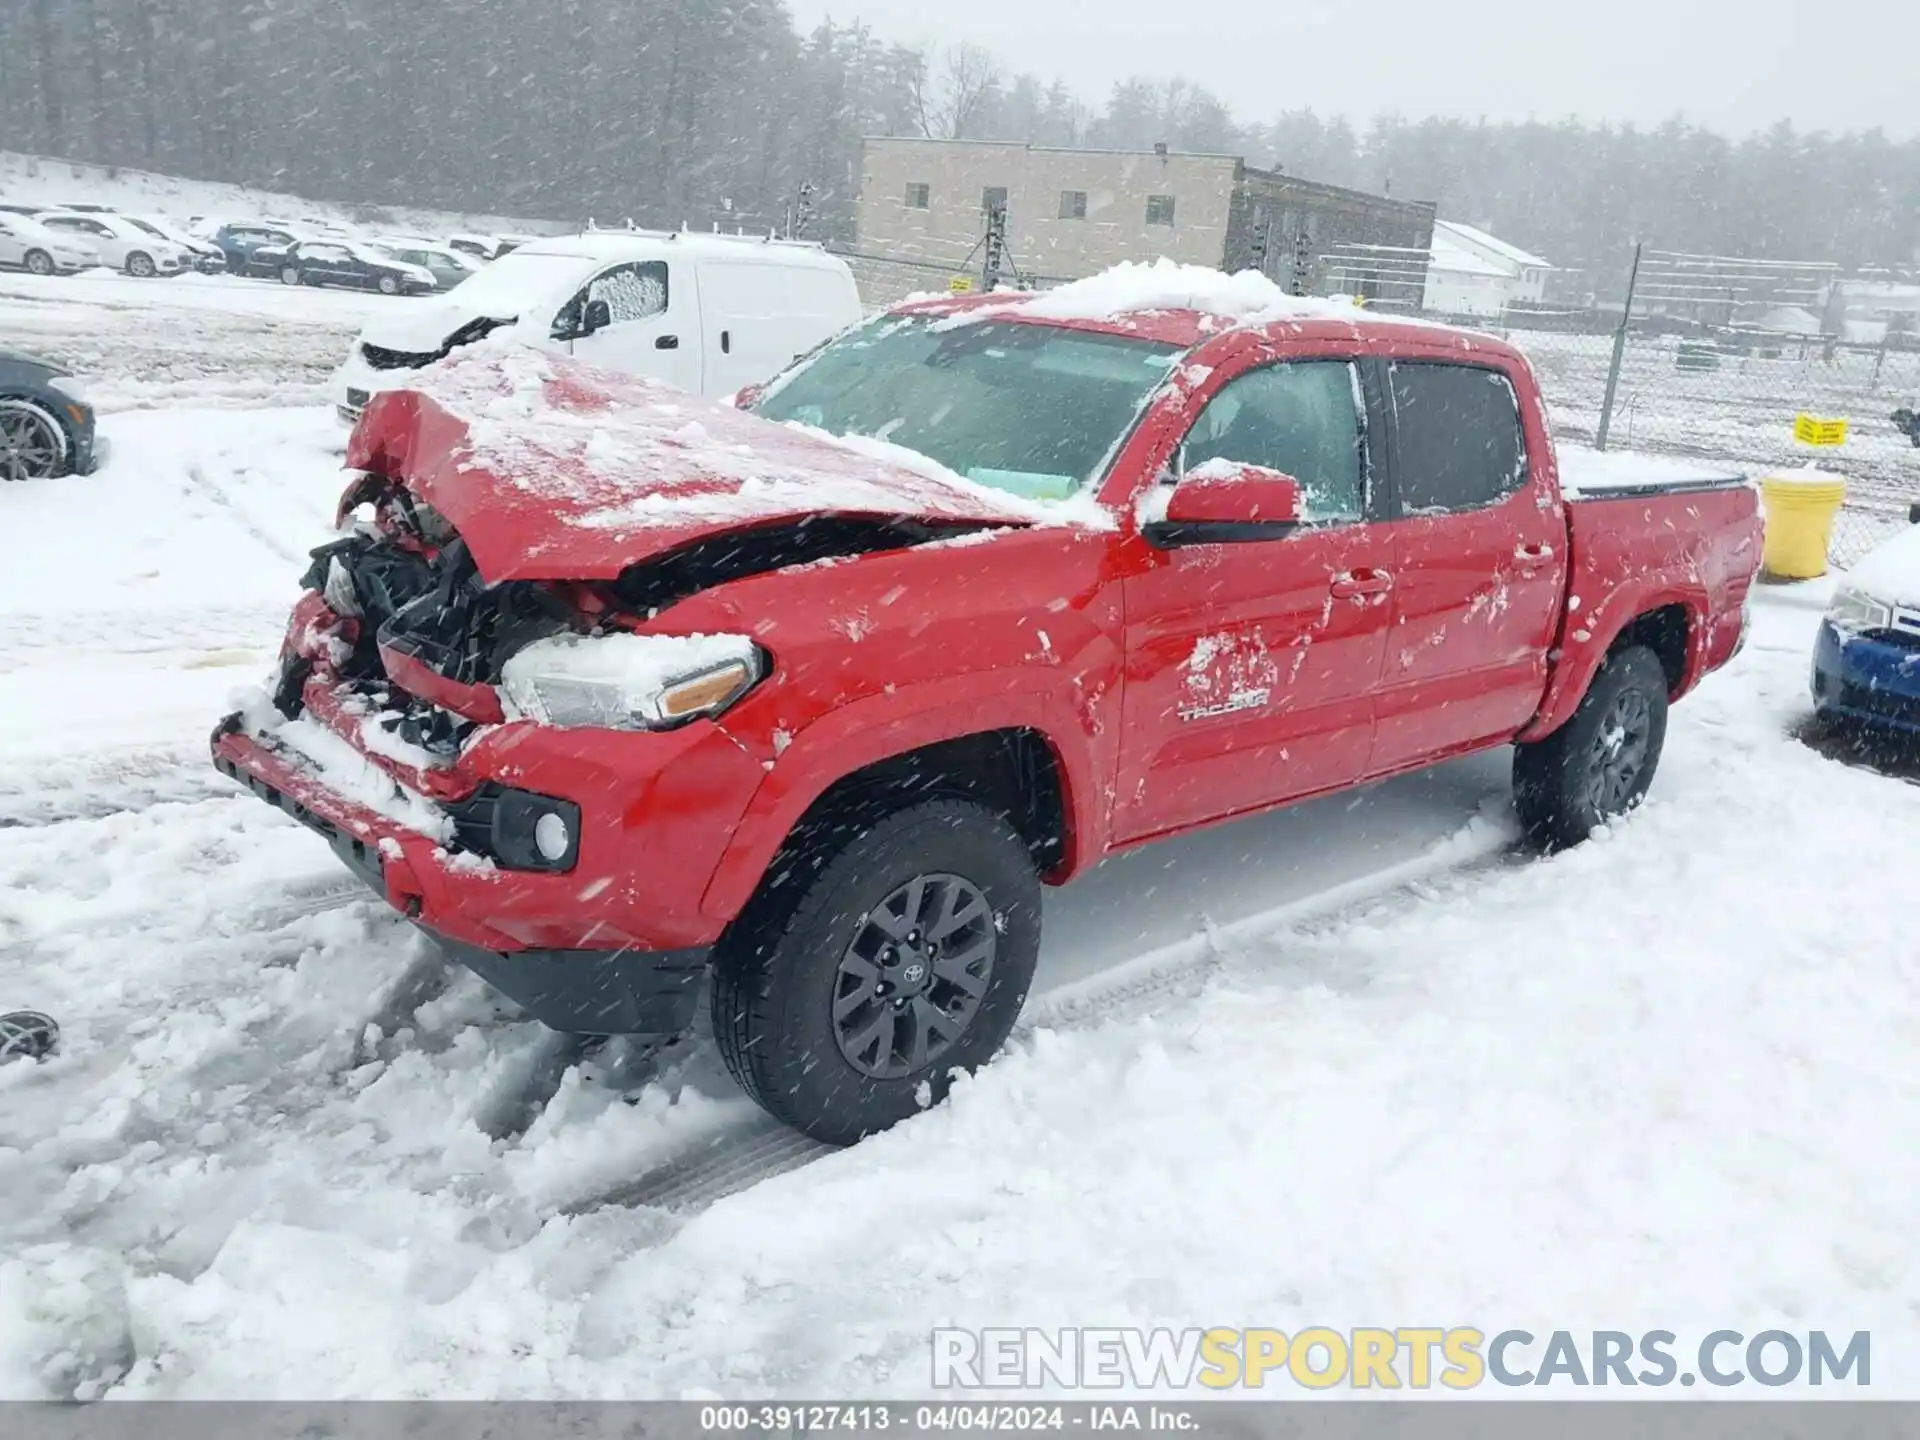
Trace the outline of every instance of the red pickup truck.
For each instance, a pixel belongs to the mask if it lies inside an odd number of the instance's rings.
[[[371,403],[351,439],[341,538],[315,552],[273,689],[214,732],[217,766],[311,828],[450,954],[551,1026],[580,1033],[681,1033],[710,974],[712,1030],[732,1074],[768,1111],[821,1139],[845,1143],[909,1116],[999,1049],[1024,1002],[1040,948],[1041,890],[1138,843],[1497,746],[1514,745],[1515,802],[1526,829],[1549,844],[1573,843],[1644,796],[1660,756],[1668,705],[1738,649],[1761,535],[1754,492],[1737,478],[1608,475],[1591,499],[1564,495],[1543,405],[1526,359],[1498,339],[1286,298],[1219,276],[1171,295],[1094,281],[1037,296],[968,297],[909,304],[843,334],[734,407],[484,340]]]

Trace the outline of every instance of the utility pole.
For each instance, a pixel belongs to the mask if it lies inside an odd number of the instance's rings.
[[[1636,242],[1621,318],[1615,335],[1595,442],[1595,448],[1602,451],[1606,449],[1619,378],[1621,371],[1642,254],[1643,242]]]

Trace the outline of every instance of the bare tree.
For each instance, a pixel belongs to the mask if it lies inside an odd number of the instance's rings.
[[[960,139],[975,137],[1000,95],[1002,80],[998,65],[991,53],[977,44],[962,43],[945,47],[923,62],[910,78],[917,121],[923,135],[929,138]]]

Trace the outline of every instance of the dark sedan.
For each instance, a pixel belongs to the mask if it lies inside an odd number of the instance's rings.
[[[333,286],[371,290],[390,295],[430,293],[439,287],[434,275],[425,268],[403,262],[370,247],[351,242],[303,240],[288,246],[279,257],[279,278],[287,285]]]
[[[224,255],[227,269],[234,274],[273,275],[277,269],[270,263],[297,239],[292,233],[271,225],[240,222],[221,225],[211,238]]]
[[[46,479],[93,472],[105,459],[105,442],[96,437],[95,411],[82,386],[55,363],[0,348],[0,481]]]

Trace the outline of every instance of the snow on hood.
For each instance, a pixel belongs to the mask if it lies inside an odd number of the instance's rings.
[[[348,444],[347,466],[399,479],[460,531],[484,579],[605,579],[649,558],[714,535],[827,514],[995,524],[1112,524],[1091,501],[1054,504],[1015,497],[954,475],[925,458],[863,440],[844,441],[742,412],[655,380],[606,371],[496,336],[412,374],[409,389],[376,393]]]
[[[1359,323],[1375,318],[1348,299],[1291,296],[1267,276],[1251,269],[1232,274],[1204,266],[1176,262],[1163,257],[1151,262],[1123,262],[1097,274],[1045,291],[1009,297],[1007,303],[976,306],[951,317],[943,324],[958,325],[1014,314],[1037,320],[1111,322],[1130,314],[1163,311],[1191,311],[1239,325],[1256,326],[1288,320],[1340,320]],[[1406,323],[1406,317],[1394,316],[1396,323]]]
[[[1873,549],[1860,561],[1845,571],[1841,581],[1847,586],[1885,603],[1920,607],[1920,525],[1912,525]]]
[[[470,303],[459,298],[456,291],[446,295],[418,300],[403,308],[393,307],[395,313],[378,315],[365,324],[359,341],[399,351],[417,354],[436,353],[455,332],[480,317]],[[512,313],[487,317],[512,321]],[[393,268],[400,268],[400,262],[393,262]]]

